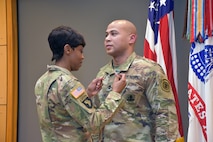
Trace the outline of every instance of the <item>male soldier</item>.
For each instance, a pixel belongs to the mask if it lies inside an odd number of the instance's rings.
[[[35,84],[35,91],[38,115],[39,117],[41,134],[43,142],[94,142],[99,141],[99,132],[106,123],[110,121],[112,117],[121,106],[123,101],[119,93],[122,91],[126,84],[125,74],[116,75],[113,85],[113,89],[109,93],[103,104],[98,109],[94,109],[91,99],[91,97],[99,92],[101,88],[103,77],[95,79],[92,81],[86,90],[80,82],[72,75],[71,71],[75,71],[79,69],[84,58],[83,53],[83,48],[85,45],[84,37],[71,28],[63,25],[52,30],[48,37],[49,45],[53,54],[52,61],[55,61],[55,65],[48,66],[47,72],[42,75]]]
[[[112,89],[111,85],[116,74],[121,73],[126,73],[127,85],[121,96],[126,99],[125,104],[119,112],[113,117],[113,121],[105,126],[104,131],[104,141],[109,142],[174,142],[179,137],[178,128],[177,116],[174,98],[169,81],[168,80],[161,67],[156,63],[135,54],[134,49],[137,37],[136,28],[130,21],[124,20],[115,20],[108,25],[104,42],[107,54],[113,57],[111,61],[103,67],[102,67],[96,77],[106,76],[103,82],[102,90],[100,92],[99,98],[95,100],[96,105],[98,106],[106,101],[108,94]]]

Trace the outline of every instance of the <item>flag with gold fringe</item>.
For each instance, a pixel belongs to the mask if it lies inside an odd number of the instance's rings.
[[[188,111],[189,121],[187,141],[190,142],[213,142],[213,35],[212,37],[213,27],[212,23],[213,19],[213,5],[212,0],[187,0],[186,19],[186,27],[184,32],[184,36],[190,41],[191,45],[189,56],[189,62],[188,85]]]

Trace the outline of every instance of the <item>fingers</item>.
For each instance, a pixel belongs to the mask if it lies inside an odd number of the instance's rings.
[[[120,83],[121,81],[123,85],[126,86],[126,75],[124,74],[120,74]]]
[[[99,78],[96,78],[95,81],[96,86],[95,84],[95,90],[100,90],[101,89],[103,84],[102,83],[103,77]]]
[[[115,90],[119,90],[119,92],[125,87],[126,83],[126,75],[122,73],[118,73],[120,74],[115,74],[114,83],[115,83],[114,86]],[[102,89],[103,83],[102,81],[104,80],[105,76],[101,77],[100,77],[93,80],[94,86],[95,84],[94,88],[96,91],[100,91]]]
[[[112,90],[119,93],[125,88],[126,84],[126,75],[122,73],[118,74],[115,74],[115,76],[112,89],[114,89]]]
[[[126,75],[122,73],[118,74],[115,74],[115,81],[124,80],[125,82],[126,78]]]
[[[126,81],[126,75],[122,73],[118,74],[120,75],[120,80],[122,80]]]
[[[115,74],[115,78],[114,81],[119,81],[121,78],[121,74]]]

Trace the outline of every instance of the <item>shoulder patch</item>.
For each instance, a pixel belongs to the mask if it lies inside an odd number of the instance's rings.
[[[164,79],[163,79],[160,84],[161,88],[163,91],[168,92],[170,91],[170,85],[168,80]]]
[[[77,86],[75,89],[70,92],[70,93],[73,97],[77,99],[78,98],[85,92],[85,90],[83,86]]]
[[[92,100],[91,99],[87,97],[87,98],[84,99],[82,103],[88,108],[92,108],[93,104],[92,105]]]

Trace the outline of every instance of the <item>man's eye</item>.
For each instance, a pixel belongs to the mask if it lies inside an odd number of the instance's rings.
[[[111,33],[106,33],[105,37],[111,36],[115,36],[119,33],[117,32],[109,32]]]
[[[111,35],[113,36],[117,35],[117,32],[112,32]]]

